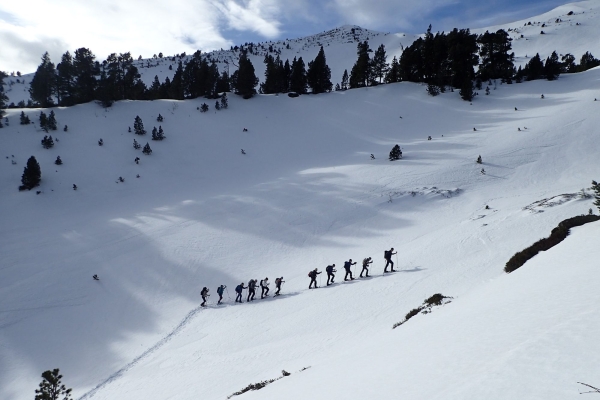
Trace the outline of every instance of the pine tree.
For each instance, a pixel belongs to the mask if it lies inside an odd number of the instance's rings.
[[[54,105],[53,96],[56,92],[56,79],[55,66],[51,61],[48,52],[45,52],[42,58],[42,62],[38,67],[31,81],[29,90],[30,96],[32,101],[39,104],[43,108]]]
[[[71,393],[72,389],[67,389],[65,385],[61,381],[63,376],[59,374],[59,370],[58,368],[51,371],[48,370],[41,374],[43,379],[39,385],[39,389],[35,390],[36,395],[34,400],[71,400]]]
[[[313,61],[308,63],[307,80],[308,86],[310,86],[313,94],[328,92],[332,90],[331,71],[327,64],[323,46],[321,46],[318,54]]]
[[[55,163],[57,165],[61,165],[63,164],[62,160],[60,156],[57,156],[57,160],[56,158]]]
[[[554,50],[550,57],[547,58],[544,67],[544,72],[546,79],[550,81],[555,80],[559,77],[562,67],[557,54]]]
[[[56,79],[56,94],[59,106],[70,106],[74,104],[75,98],[75,71],[73,63],[73,58],[68,51],[62,55],[61,62],[56,67],[57,74]]]
[[[600,65],[600,60],[596,59],[590,52],[587,52],[583,55],[582,55],[578,69],[579,72],[582,72]]]
[[[163,129],[162,128],[160,125],[158,131],[156,127],[153,128],[152,133],[152,140],[157,140],[159,141],[164,139],[165,138]]]
[[[152,151],[148,143],[144,146],[144,147],[142,151],[144,154],[149,155],[153,152]]]
[[[390,161],[394,161],[399,159],[402,157],[402,153],[400,148],[398,144],[396,144],[390,152],[389,155],[389,159]]]
[[[39,122],[40,128],[46,132],[48,132],[49,128],[48,127],[48,119],[46,114],[42,111],[41,110],[39,118]]]
[[[387,62],[387,57],[385,47],[382,43],[375,52],[373,57],[372,64],[372,69],[373,77],[379,78],[379,83],[382,83],[383,78],[387,73],[389,69],[389,65]]]
[[[266,54],[264,58],[265,70],[265,78],[264,82],[260,84],[260,92],[264,94],[271,94],[278,93],[280,85],[278,82],[280,76],[275,60],[272,55]]]
[[[224,92],[221,97],[221,108],[223,109],[227,109],[228,107],[228,99],[226,93]]]
[[[208,111],[209,110],[209,106],[205,103],[203,103],[200,107],[200,111],[204,113]]]
[[[23,125],[27,125],[31,123],[31,122],[28,116],[22,111],[20,115],[20,124]]]
[[[477,42],[480,47],[479,55],[481,59],[481,63],[479,69],[479,75],[483,81],[491,79],[499,79],[510,80],[514,73],[514,53],[509,52],[512,48],[511,43],[511,39],[506,31],[501,29],[493,33],[486,32],[477,38]]]
[[[139,148],[140,150],[141,146],[136,140],[135,138],[133,141],[133,145],[134,149],[138,150]]]
[[[54,142],[52,137],[51,135],[49,136],[44,136],[44,137],[41,141],[42,146],[46,149],[52,148],[54,146]]]
[[[593,180],[592,183],[592,188],[594,191],[595,192],[594,195],[595,200],[593,204],[597,207],[600,212],[600,184]]]
[[[544,73],[544,64],[539,55],[538,52],[534,57],[533,56],[523,69],[523,74],[525,75],[525,79],[528,81],[540,79]]]
[[[164,118],[159,112],[159,114],[157,118],[157,122],[163,122]]]
[[[239,65],[238,69],[234,74],[232,78],[232,84],[237,94],[241,95],[244,99],[248,99],[252,97],[257,93],[255,88],[259,81],[255,74],[255,70],[253,64],[247,56],[246,52],[242,51],[239,58],[238,65]]]
[[[396,57],[397,56],[394,56],[390,67],[385,77],[386,84],[387,83],[391,83],[400,82],[401,78],[400,77],[400,66]]]
[[[460,89],[459,93],[462,99],[466,101],[472,101],[474,94],[473,85],[471,81],[469,80],[464,80],[463,85]]]
[[[369,52],[372,52],[367,41],[359,42],[357,46],[357,55],[358,57],[350,73],[349,84],[350,88],[356,88],[368,86],[372,81],[372,69],[371,71],[372,64],[370,59]]]
[[[182,63],[183,62],[179,61],[177,70],[176,71],[171,82],[170,87],[169,94],[169,98],[179,100],[184,100],[184,91],[183,76],[184,72]]]
[[[295,92],[299,94],[306,94],[307,81],[305,65],[302,57],[298,58],[298,59],[294,58],[291,66],[290,79],[290,91]]]
[[[41,179],[41,169],[39,164],[33,155],[28,160],[21,179],[22,184],[19,188],[19,190],[30,190],[35,187],[39,186]]]
[[[216,110],[220,110],[221,109],[220,104],[221,103],[217,100],[215,103],[215,108]]]
[[[49,130],[57,130],[57,123],[54,111],[52,110],[51,109],[47,122],[47,126]]]
[[[157,75],[155,75],[153,82],[148,90],[148,91],[147,95],[150,100],[153,100],[161,98],[160,96],[160,92],[161,84],[159,80]]]
[[[76,81],[74,91],[75,99],[74,103],[85,103],[93,100],[98,83],[96,78],[99,73],[99,64],[95,60],[95,56],[88,48],[80,48],[75,51],[75,55],[73,59],[73,65],[75,80]]]
[[[143,135],[146,134],[146,129],[145,131],[144,126],[142,120],[139,116],[136,116],[134,120],[134,130],[135,134],[139,135]]]
[[[343,74],[340,86],[340,89],[344,91],[348,89],[349,89],[349,77],[347,69],[345,69]]]
[[[8,100],[8,98],[4,92],[4,84],[3,79],[7,77],[8,75],[2,71],[0,71],[0,118],[2,118],[5,114],[4,110],[6,107],[6,103]]]

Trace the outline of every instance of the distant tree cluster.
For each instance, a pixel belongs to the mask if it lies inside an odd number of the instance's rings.
[[[220,74],[215,61],[211,62],[198,51],[186,62],[180,61],[172,79],[167,78],[161,83],[156,75],[149,88],[145,85],[130,53],[111,54],[102,62],[97,61],[95,55],[87,48],[76,49],[74,57],[68,51],[63,55],[59,64],[55,66],[47,52],[42,56],[42,60],[32,79],[29,92],[31,100],[27,106],[34,107],[69,106],[96,100],[106,107],[111,106],[114,101],[125,100],[183,99],[200,97],[217,98],[219,93],[230,91],[231,82],[226,72]],[[17,106],[26,107],[23,102]]]
[[[4,91],[4,84],[3,80],[8,76],[5,72],[1,71],[0,72],[0,129],[3,125],[1,119],[4,115],[5,114],[4,110],[7,106],[6,102],[8,101],[8,97],[6,95]]]

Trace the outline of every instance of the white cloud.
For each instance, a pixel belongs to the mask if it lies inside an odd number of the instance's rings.
[[[44,51],[48,51],[54,63],[59,62],[62,53],[84,47],[91,49],[99,60],[104,60],[111,52],[122,53],[130,51],[133,57],[149,57],[161,51],[166,55],[197,50],[209,50],[228,47],[233,44],[222,35],[221,29],[227,28],[245,31],[251,31],[270,38],[279,34],[279,23],[276,18],[280,10],[279,3],[274,0],[251,0],[241,3],[230,0],[171,0],[167,2],[160,0],[91,0],[87,1],[71,0],[27,0],[20,2],[4,2],[0,7],[0,36],[2,43],[2,50],[0,54],[0,69],[10,71],[34,72]]]
[[[277,19],[281,11],[279,1],[275,0],[246,0],[242,2],[231,0],[222,0],[214,3],[217,8],[221,11],[230,28],[242,31],[252,31],[268,38],[273,38],[278,36],[280,32],[279,29],[280,23]]]
[[[331,6],[345,19],[345,23],[361,25],[368,28],[375,29],[380,29],[383,27],[402,27],[405,29],[412,29],[414,21],[419,21],[424,17],[438,9],[458,2],[458,0],[379,0],[375,1],[371,0],[333,0]],[[420,30],[425,28],[418,27]]]

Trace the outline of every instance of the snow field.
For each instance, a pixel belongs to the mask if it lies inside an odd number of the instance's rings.
[[[208,100],[133,102],[119,102],[106,111],[93,103],[55,110],[60,131],[50,133],[61,140],[49,151],[41,147],[42,130],[17,124],[20,110],[9,110],[10,126],[0,130],[0,200],[2,220],[0,231],[0,398],[14,400],[31,397],[44,370],[58,367],[77,398],[112,399],[223,398],[251,383],[280,376],[282,368],[293,374],[243,398],[353,398],[366,397],[395,398],[566,398],[577,395],[576,380],[594,382],[597,349],[594,300],[598,274],[594,271],[596,224],[579,228],[563,244],[539,256],[509,276],[501,271],[510,256],[548,233],[561,220],[587,211],[592,201],[576,198],[534,213],[523,208],[539,200],[578,191],[600,175],[597,138],[600,69],[580,74],[563,76],[557,81],[502,85],[469,104],[450,92],[431,99],[421,85],[405,83],[313,96],[260,96],[248,101],[230,95],[230,108],[216,113]],[[200,288],[209,286],[214,304],[218,284],[225,283],[232,298],[236,284],[268,276],[273,294],[275,277],[284,276],[283,296],[241,305],[231,302],[198,310]],[[394,331],[390,327],[429,296],[439,292],[455,299],[430,315],[419,315]],[[41,194],[17,191],[24,164],[34,154],[42,166]],[[336,286],[308,291],[308,270],[332,263],[337,265]],[[372,279],[343,283],[343,260],[358,261],[373,256]],[[161,112],[166,140],[158,142],[126,132],[138,114],[149,133]],[[401,272],[382,276],[382,251],[393,246],[398,249]],[[394,144],[401,144],[405,159],[391,163],[386,157]],[[148,141],[154,153],[147,157],[132,147],[134,137],[142,146]],[[204,115],[195,109],[206,101],[212,109]],[[486,175],[474,160],[481,154]],[[39,112],[26,110],[36,123]],[[65,165],[53,165],[58,154]]]

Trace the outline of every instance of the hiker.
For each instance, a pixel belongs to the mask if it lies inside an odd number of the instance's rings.
[[[244,283],[243,282],[237,286],[235,290],[237,294],[237,296],[235,302],[243,303],[242,298],[242,291],[245,289],[247,289],[247,287],[244,287]]]
[[[363,267],[361,272],[360,275],[361,279],[363,276],[363,272],[366,272],[366,277],[369,277],[368,270],[369,265],[373,263],[372,258],[370,257],[363,259],[362,267]]]
[[[285,282],[284,280],[283,282],[283,277],[280,277],[275,279],[276,290],[275,295],[276,296],[280,295],[281,285],[281,284]]]
[[[254,299],[256,287],[257,280],[255,279],[251,279],[248,284],[248,290],[249,290],[247,298],[247,302],[253,301]]]
[[[320,274],[322,273],[317,271],[319,270],[316,268],[314,270],[310,271],[308,275],[311,279],[311,281],[309,285],[309,289],[313,288],[312,287],[313,282],[315,288],[319,287],[317,285],[316,278],[318,274]]]
[[[217,305],[220,305],[223,298],[223,294],[225,289],[226,289],[226,285],[220,285],[217,290],[217,294],[219,295],[219,299],[217,303]]]
[[[386,260],[386,264],[384,269],[384,273],[387,272],[388,265],[392,264],[391,265],[391,271],[389,272],[395,272],[394,268],[394,264],[392,260],[391,261],[392,255],[396,254],[398,253],[393,252],[394,248],[393,247],[389,250],[384,252],[384,259]]]
[[[353,276],[352,275],[351,267],[356,264],[356,262],[352,262],[352,259],[350,259],[344,263],[344,267],[346,271],[346,272],[344,280],[345,281],[349,280],[347,279],[348,275],[350,276],[350,280],[354,280]]]
[[[268,297],[269,288],[267,287],[269,286],[268,277],[264,278],[266,279],[260,281],[261,293],[261,299],[265,298],[263,297]]]
[[[207,297],[211,296],[208,294],[209,290],[207,287],[204,287],[201,292],[201,294],[203,301],[201,304],[202,307],[204,307],[207,300]]]
[[[326,267],[327,277],[327,286],[328,286],[334,283],[334,279],[335,277],[334,272],[336,272],[335,268],[335,264],[331,264],[333,265],[329,265]]]

